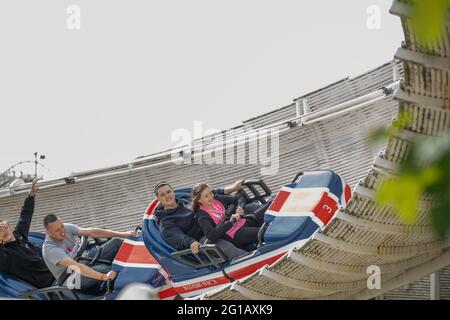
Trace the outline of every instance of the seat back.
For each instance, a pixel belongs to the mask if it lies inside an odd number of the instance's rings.
[[[291,183],[285,185],[278,193],[265,215],[265,221],[268,225],[263,238],[265,243],[273,243],[279,241],[284,242],[287,238],[291,241],[301,240],[309,238],[319,227],[324,227],[332,218],[340,207],[344,205],[342,200],[346,186],[340,176],[330,170],[318,170],[316,171],[301,172],[295,176]]]
[[[37,289],[14,276],[9,274],[5,272],[0,272],[0,297],[9,298],[18,298],[20,294],[30,291]]]

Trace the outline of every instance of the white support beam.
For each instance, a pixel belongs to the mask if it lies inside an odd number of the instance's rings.
[[[292,250],[288,255],[287,258],[293,262],[303,265],[309,268],[318,270],[322,272],[336,273],[349,276],[362,275],[366,275],[368,265],[349,265],[335,264],[322,261],[304,256],[297,252]],[[422,255],[392,263],[378,265],[384,274],[391,273],[401,272],[409,267],[421,264],[429,260],[434,258],[439,254],[440,250],[438,251],[433,251],[427,252]]]
[[[450,71],[450,60],[447,58],[437,56],[433,56],[418,52],[416,52],[400,47],[395,54],[395,57],[399,59],[423,65],[430,68],[439,69],[446,71]]]
[[[440,300],[440,271],[438,270],[430,275],[430,300]]]
[[[219,288],[211,289],[211,290],[207,292],[202,294],[199,298],[201,300],[209,300],[210,298],[214,298],[214,296],[226,291],[230,291],[230,290],[232,283],[228,284],[224,285],[226,286],[219,286]]]
[[[357,194],[365,198],[369,199],[373,201],[375,199],[376,195],[376,190],[367,188],[360,184],[357,184],[354,189],[353,194]]]
[[[421,133],[415,132],[405,129],[399,129],[394,135],[400,139],[408,141],[414,141],[420,139],[422,139],[426,137],[430,137],[430,135],[426,135]]]
[[[330,116],[332,117],[341,115],[343,112],[346,113],[352,110],[358,109],[366,106],[367,105],[375,103],[380,100],[384,99],[387,95],[383,89],[377,90],[351,100],[341,103],[329,108],[325,109],[317,110],[308,114],[306,114],[300,119],[303,124],[309,123],[313,123],[321,120]],[[400,82],[396,82],[386,86],[386,88],[392,89],[394,92],[398,87]],[[306,102],[304,105],[305,110],[304,112],[309,110],[308,105]]]
[[[342,291],[328,295],[323,297],[324,300],[346,300],[355,299],[352,297],[360,293],[365,290],[369,290],[366,285],[366,287],[362,290],[358,289],[350,291]],[[386,282],[391,280],[397,276],[399,274],[390,275],[386,275],[382,274],[382,280],[383,278]],[[370,289],[370,291],[374,292],[376,291],[380,291],[380,289]],[[318,298],[321,299],[323,298]]]
[[[296,113],[296,118],[298,118],[302,116],[303,114],[303,108],[301,104],[302,100],[303,99],[297,99],[296,101],[295,99]]]
[[[236,282],[235,282],[231,285],[230,289],[238,292],[244,296],[252,300],[282,300],[280,298],[263,294],[262,293],[258,293],[248,289],[242,286]]]
[[[336,249],[358,254],[384,256],[395,256],[400,258],[403,256],[413,256],[425,253],[426,252],[441,249],[450,246],[450,237],[442,241],[433,241],[416,245],[400,246],[384,246],[380,245],[376,246],[364,245],[350,243],[343,240],[339,240],[328,236],[320,232],[315,234],[315,240],[322,242]]]
[[[373,163],[373,166],[385,169],[386,170],[394,172],[398,169],[398,164],[395,163],[386,159],[382,158],[381,155],[376,156]]]
[[[445,109],[445,103],[444,99],[435,98],[421,95],[410,92],[409,93],[402,90],[398,90],[394,95],[395,99],[418,105],[424,108],[437,110],[444,111],[450,111]]]
[[[386,177],[390,178],[394,178],[398,177],[398,175],[388,170],[387,169],[380,166],[377,166],[373,165],[371,169],[374,173],[375,172],[379,173]]]
[[[404,3],[398,2],[400,1],[395,0],[392,5],[389,11],[390,13],[391,14],[396,15],[401,17],[404,16],[409,17],[411,13],[411,6]]]
[[[392,279],[385,282],[382,281],[381,290],[369,290],[367,289],[351,297],[351,299],[364,299],[362,300],[370,299],[405,285],[411,282],[424,277],[449,265],[450,261],[450,249],[447,249],[438,257],[423,264],[410,269],[400,274]]]
[[[341,265],[324,262],[317,259],[314,259],[304,256],[293,250],[287,255],[287,258],[295,263],[298,263],[306,266],[310,268],[317,269],[321,271],[342,274],[348,275],[361,274],[366,272],[366,268],[362,266]]]
[[[266,268],[260,269],[260,275],[268,278],[284,286],[295,289],[309,291],[317,291],[323,293],[330,292],[354,290],[360,288],[364,288],[366,285],[366,279],[356,281],[346,282],[332,282],[322,283],[306,281],[303,281],[295,279],[280,275],[271,271]]]
[[[335,249],[361,255],[394,255],[397,253],[392,253],[388,254],[384,253],[381,247],[357,244],[351,243],[341,240],[336,239],[328,236],[322,233],[316,233],[314,238],[318,241],[326,244]],[[414,253],[411,253],[406,256],[414,255]]]
[[[339,211],[335,217],[345,222],[357,227],[368,231],[382,233],[400,235],[421,234],[431,234],[432,230],[431,226],[420,226],[404,224],[402,225],[397,225],[387,224],[371,221],[354,215],[350,215],[344,212]]]
[[[263,276],[276,282],[284,286],[291,288],[300,290],[315,291],[329,291],[333,292],[337,290],[326,288],[329,286],[319,283],[315,282],[303,281],[287,277],[276,273],[272,271],[267,268],[262,268],[259,272],[259,276]]]
[[[311,113],[311,110],[309,106],[308,101],[305,97],[304,99],[303,97],[302,102],[303,115],[307,115],[307,114]]]

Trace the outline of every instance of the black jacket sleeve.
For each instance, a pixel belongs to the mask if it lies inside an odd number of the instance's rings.
[[[216,195],[225,195],[225,192],[223,188],[216,188],[212,190],[213,194]]]
[[[177,250],[183,250],[189,248],[192,243],[196,241],[196,240],[183,232],[176,224],[173,220],[162,219],[160,222],[160,226],[161,234],[165,241],[169,243],[173,247]]]
[[[25,239],[27,239],[34,211],[35,203],[35,197],[33,196],[29,196],[25,199],[21,212],[20,217],[16,226],[15,230],[21,234]]]
[[[245,207],[246,200],[245,199],[243,196],[231,195],[227,195],[215,194],[214,198],[222,202],[226,209],[231,205],[236,205],[243,208]]]
[[[234,225],[228,220],[223,219],[220,223],[216,225],[209,215],[205,211],[199,210],[196,214],[197,219],[200,227],[203,233],[209,241],[214,242],[225,235],[228,230]]]
[[[0,244],[0,272],[4,272],[7,271],[8,267],[8,262],[9,262],[5,255],[5,252],[3,244]]]

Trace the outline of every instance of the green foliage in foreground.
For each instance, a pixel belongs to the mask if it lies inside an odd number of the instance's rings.
[[[431,222],[435,230],[440,238],[444,238],[450,228],[450,131],[440,137],[428,137],[418,140],[411,144],[411,147],[405,160],[401,164],[398,171],[399,177],[395,179],[388,181],[381,185],[377,193],[377,202],[393,206],[406,222],[413,224],[416,222],[417,213],[421,196],[425,195],[432,198],[431,217]]]
[[[379,187],[377,194],[377,202],[381,204],[389,204],[397,211],[406,222],[414,224],[417,220],[420,197],[427,196],[432,199],[431,210],[431,223],[438,236],[442,239],[449,233],[450,229],[450,130],[447,133],[439,137],[428,137],[412,142],[407,154],[405,161],[400,164],[397,178],[386,182]],[[442,37],[448,36],[445,31],[447,27],[447,22],[450,6],[450,0],[412,0],[413,9],[411,17],[411,23],[415,38],[420,46],[428,47],[430,43],[439,42]],[[399,129],[404,127],[411,120],[411,115],[404,114],[388,129],[378,130],[371,135],[372,141],[393,136]]]
[[[411,20],[412,27],[414,31],[416,40],[423,45],[429,43],[438,41],[441,37],[445,35],[445,28],[448,11],[450,7],[450,0],[415,0],[414,2]]]

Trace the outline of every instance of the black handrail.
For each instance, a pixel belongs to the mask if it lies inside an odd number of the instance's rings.
[[[270,189],[262,179],[258,180],[246,180],[243,185],[249,189],[253,195],[254,196],[249,196],[243,187],[242,189],[238,191],[243,195],[246,200],[247,203],[251,203],[252,201],[259,200],[262,204],[266,203],[266,199],[264,199],[268,197],[273,193]],[[260,193],[256,186],[260,186],[264,193]]]
[[[52,294],[56,294],[57,297],[61,300],[65,300],[69,298],[70,296],[74,299],[69,299],[72,300],[80,300],[80,298],[75,290],[62,286],[53,286],[46,288],[33,290],[22,293],[18,295],[19,298],[24,299],[31,299],[36,298],[40,295],[44,295],[48,300],[53,300],[52,298]],[[65,297],[64,294],[68,294]]]
[[[228,259],[221,249],[217,246],[213,244],[205,244],[199,247],[199,253],[192,253],[191,249],[187,249],[171,253],[172,258],[173,257],[182,263],[193,267],[197,269],[206,267],[213,266],[220,269],[221,265],[228,260]]]
[[[297,173],[291,181],[291,183],[296,183],[299,177],[303,175],[303,172],[298,172],[300,173]]]

